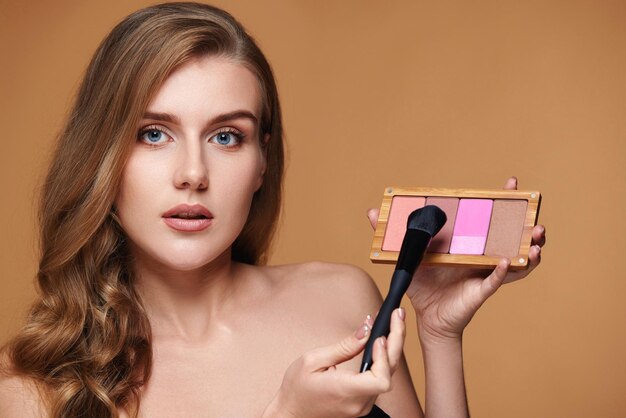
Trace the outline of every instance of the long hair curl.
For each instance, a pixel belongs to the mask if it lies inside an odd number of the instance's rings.
[[[51,417],[83,416],[98,417],[118,416],[119,407],[136,417],[139,409],[140,389],[150,377],[152,351],[150,325],[140,299],[133,286],[134,274],[125,235],[119,224],[113,205],[118,190],[122,172],[136,138],[137,125],[149,102],[165,79],[178,67],[191,59],[205,55],[226,57],[247,67],[258,78],[263,103],[259,140],[269,133],[270,140],[264,144],[267,166],[262,185],[253,198],[249,217],[231,252],[233,260],[251,264],[263,264],[280,214],[283,166],[283,135],[277,90],[270,66],[255,42],[232,16],[220,9],[200,3],[169,3],[156,5],[133,13],[118,24],[99,46],[88,67],[70,115],[58,138],[57,145],[41,194],[38,219],[40,230],[40,261],[37,276],[37,296],[23,329],[5,348],[13,372],[34,380],[42,390],[46,407]]]

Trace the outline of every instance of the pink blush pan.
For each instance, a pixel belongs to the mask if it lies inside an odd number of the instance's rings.
[[[493,205],[493,200],[487,199],[461,199],[459,203],[457,215],[450,247],[450,254],[483,255],[487,239]]]
[[[397,196],[392,199],[391,207],[391,211],[387,225],[388,232],[385,235],[382,248],[386,251],[400,251],[401,246],[407,226],[408,216],[415,210],[425,206],[426,198],[422,197],[404,196]]]
[[[429,251],[435,253],[449,253],[455,223],[459,202],[459,198],[449,198],[445,197],[441,198],[437,197],[428,197],[426,200],[426,205],[433,205],[437,206],[445,212],[447,217],[447,221],[443,228],[439,232],[432,240],[429,246]]]

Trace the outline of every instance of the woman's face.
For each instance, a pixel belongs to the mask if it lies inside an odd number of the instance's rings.
[[[132,253],[141,262],[154,263],[171,269],[188,271],[205,266],[227,250],[242,230],[249,212],[253,194],[261,186],[265,165],[265,157],[259,143],[259,126],[261,107],[260,92],[257,79],[248,69],[225,58],[202,57],[183,65],[168,78],[149,105],[139,126],[136,143],[124,171],[120,189],[116,201],[116,208],[123,228],[130,240]]]

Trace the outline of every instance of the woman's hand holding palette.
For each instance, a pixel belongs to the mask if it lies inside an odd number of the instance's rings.
[[[536,224],[542,195],[537,191],[497,190],[387,187],[385,191],[377,223],[370,256],[371,260],[378,263],[396,263],[406,228],[408,215],[414,210],[427,205],[436,205],[446,213],[448,220],[446,224],[430,243],[429,249],[423,260],[424,264],[445,264],[468,267],[494,268],[502,257],[511,259],[510,269],[524,269],[528,267],[533,228]]]

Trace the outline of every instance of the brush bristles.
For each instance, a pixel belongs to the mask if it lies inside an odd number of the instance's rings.
[[[445,212],[438,207],[433,205],[428,205],[414,211],[408,217],[407,229],[415,229],[423,231],[430,235],[432,237],[436,235],[446,223],[447,219]]]

